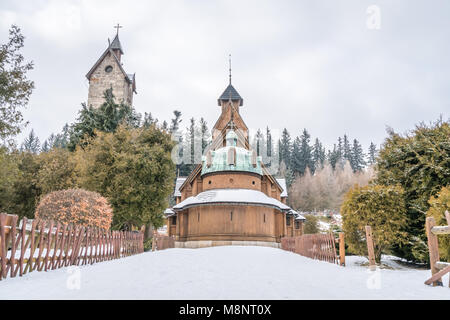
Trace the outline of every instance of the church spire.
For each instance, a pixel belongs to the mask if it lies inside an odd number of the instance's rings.
[[[218,105],[221,106],[223,102],[235,101],[239,101],[239,106],[243,106],[243,100],[242,98],[234,87],[233,87],[231,82],[232,78],[231,57],[231,53],[229,56],[229,84],[228,86],[219,98],[218,101]]]
[[[231,54],[229,54],[229,85],[231,85],[232,74],[231,61]]]
[[[117,29],[115,37],[110,45],[110,49],[114,50],[115,53],[120,52],[120,54],[124,54],[119,38],[119,29],[123,27],[118,24],[113,28]],[[120,59],[120,55],[118,55],[119,61]]]

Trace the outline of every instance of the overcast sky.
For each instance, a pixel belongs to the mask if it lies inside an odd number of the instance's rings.
[[[85,75],[107,47],[107,38],[112,39],[115,33],[113,26],[119,22],[123,27],[120,31],[120,39],[125,53],[122,59],[126,73],[136,73],[137,93],[134,98],[134,105],[138,112],[150,112],[159,119],[169,121],[175,108],[183,113],[183,128],[187,126],[190,118],[204,117],[211,128],[221,112],[216,100],[228,84],[228,54],[232,54],[233,84],[244,99],[241,113],[249,128],[269,127],[276,131],[286,127],[292,135],[300,135],[302,129],[307,128],[313,137],[319,137],[329,148],[343,133],[360,140],[366,151],[371,140],[379,145],[386,136],[386,125],[402,133],[421,121],[430,122],[441,116],[449,118],[450,31],[450,1],[364,1],[317,1],[244,1],[195,1],[91,1],[16,1],[2,0],[0,4],[0,43],[6,42],[8,28],[13,23],[19,26],[26,37],[24,52],[26,59],[35,61],[35,68],[29,75],[36,87],[24,116],[31,123],[25,130],[26,135],[33,127],[42,141],[52,133],[59,133],[63,125],[74,121],[81,103],[87,101],[88,83]],[[22,142],[24,134],[17,138]]]

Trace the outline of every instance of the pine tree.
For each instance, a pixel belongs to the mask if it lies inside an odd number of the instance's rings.
[[[372,142],[371,142],[369,147],[368,162],[369,165],[372,165],[376,163],[377,152],[377,148],[375,144]]]
[[[27,138],[25,138],[21,148],[22,151],[24,151],[37,154],[40,150],[40,143],[39,139],[35,134],[33,128]]]
[[[308,169],[312,172],[314,172],[314,165],[312,157],[312,148],[310,145],[310,134],[306,131],[308,130],[304,129],[301,136],[300,137],[300,158],[299,160],[300,164],[299,171],[300,175],[302,175],[306,172],[306,168],[310,168]]]
[[[162,124],[161,129],[165,131],[168,131],[168,124],[166,120],[164,120]]]
[[[50,149],[49,144],[47,140],[45,140],[41,147],[41,151],[44,152],[48,152]]]
[[[333,169],[334,171],[336,168],[336,166],[339,162],[340,157],[339,156],[339,152],[337,147],[336,144],[334,144],[332,152],[330,149],[328,152],[327,158],[329,162]]]
[[[291,138],[289,133],[286,128],[284,128],[281,139],[279,142],[279,156],[280,162],[284,162],[287,168],[285,169],[288,169],[290,164],[291,158],[291,147],[292,149],[291,142]]]
[[[362,170],[366,164],[364,159],[365,157],[361,144],[359,143],[357,139],[354,139],[352,148],[351,153],[351,159],[350,163],[354,172],[361,171],[363,171]]]
[[[173,111],[174,117],[171,121],[171,125],[169,130],[171,134],[172,133],[176,132],[179,128],[180,123],[182,122],[181,117],[181,112],[177,110],[175,110]]]
[[[351,163],[352,159],[352,155],[351,146],[349,139],[346,134],[344,134],[343,145],[343,159],[344,161],[347,160]]]
[[[144,114],[144,117],[142,125],[143,127],[147,127],[153,124],[155,124],[159,121],[156,119],[154,119],[150,111],[148,114],[146,111]]]
[[[289,166],[287,167],[292,171],[294,175],[296,174],[301,175],[304,173],[304,169],[303,164],[301,152],[301,139],[298,137],[296,137],[292,145],[291,157]]]
[[[325,159],[325,149],[322,145],[322,144],[317,137],[315,140],[315,142],[313,148],[312,159],[313,165],[315,169],[323,167]]]
[[[192,117],[190,120],[189,135],[190,149],[190,163],[191,165],[195,164],[195,132],[196,134],[195,125],[195,119]]]
[[[266,147],[267,153],[267,157],[269,157],[269,159],[272,155],[272,148],[273,150],[272,142],[272,138],[270,130],[268,126],[266,128],[266,139],[267,149]]]
[[[209,142],[210,136],[208,127],[206,122],[203,117],[200,120],[200,127],[201,137],[202,155],[203,155],[205,150],[209,144]]]

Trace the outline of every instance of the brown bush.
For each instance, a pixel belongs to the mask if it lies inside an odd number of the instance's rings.
[[[36,209],[35,216],[37,218],[52,220],[65,224],[73,223],[87,227],[98,227],[105,230],[109,229],[112,221],[113,211],[106,198],[95,192],[92,192],[81,189],[68,189],[66,190],[54,191],[44,196]]]

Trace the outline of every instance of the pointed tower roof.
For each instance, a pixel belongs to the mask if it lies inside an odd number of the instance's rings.
[[[219,98],[218,100],[218,104],[220,107],[221,103],[221,102],[225,102],[230,101],[230,100],[235,101],[239,100],[240,101],[239,105],[242,106],[243,104],[243,100],[242,98],[237,91],[232,85],[231,82]]]
[[[121,54],[124,54],[119,38],[117,33],[111,44],[110,48],[113,50],[120,50]]]

